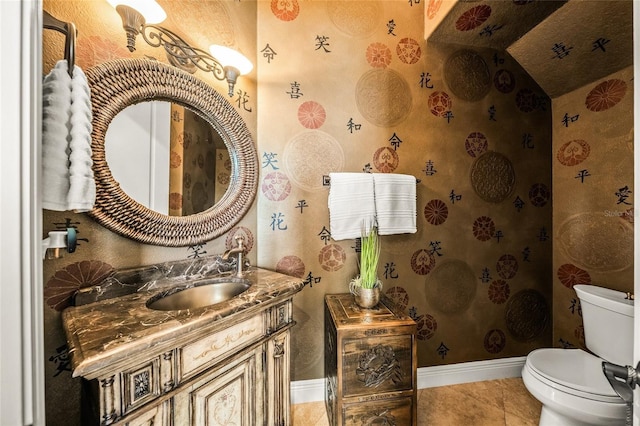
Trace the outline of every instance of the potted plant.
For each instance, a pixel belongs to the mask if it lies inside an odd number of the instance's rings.
[[[382,283],[378,277],[377,270],[380,254],[380,243],[377,226],[372,226],[368,233],[363,229],[361,240],[361,246],[359,266],[360,270],[360,274],[351,280],[349,286],[350,292],[354,295],[356,303],[363,308],[372,308],[378,304],[382,287]]]

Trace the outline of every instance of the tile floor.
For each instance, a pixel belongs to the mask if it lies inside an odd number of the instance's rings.
[[[538,426],[541,404],[528,393],[520,377],[471,383],[418,390],[417,424],[427,426]],[[329,426],[324,401],[292,405],[292,426]]]

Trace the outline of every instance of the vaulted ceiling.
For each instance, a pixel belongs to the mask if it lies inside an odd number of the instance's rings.
[[[520,63],[550,97],[554,98],[600,79],[633,64],[633,43],[632,0],[573,0],[563,1],[541,0],[487,0],[483,1],[457,1],[442,20],[426,35],[428,41],[459,44],[472,47],[504,50]]]

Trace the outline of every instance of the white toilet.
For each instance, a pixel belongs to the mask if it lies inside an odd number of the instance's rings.
[[[625,299],[626,294],[621,292],[590,285],[576,285],[574,288],[581,302],[586,346],[593,354],[580,349],[567,349],[549,348],[534,350],[528,355],[522,371],[523,382],[530,393],[543,404],[540,420],[540,426],[555,425],[624,425],[627,412],[627,405],[614,390],[603,373],[602,362],[605,361],[622,366],[633,365],[633,301]]]

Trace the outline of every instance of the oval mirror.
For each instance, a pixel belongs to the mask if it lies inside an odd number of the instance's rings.
[[[174,67],[146,59],[119,59],[103,63],[85,71],[90,88],[93,116],[92,149],[93,167],[96,184],[96,204],[89,213],[98,223],[119,234],[143,243],[175,247],[201,244],[225,233],[235,225],[250,208],[257,192],[258,176],[258,159],[254,143],[246,125],[233,106],[209,85],[189,74]],[[209,125],[225,144],[229,156],[227,164],[230,169],[228,188],[215,204],[201,212],[179,216],[174,216],[156,211],[142,204],[128,194],[113,175],[105,151],[105,138],[110,125],[116,116],[127,107],[151,100],[167,101],[175,105],[188,109]],[[133,156],[129,151],[117,153],[126,156]]]
[[[219,201],[228,189],[231,172],[231,164],[229,152],[223,139],[207,122],[189,108],[163,101],[148,101],[129,106],[115,116],[108,128],[105,138],[105,154],[111,173],[124,192],[141,204],[159,213],[175,216],[182,216],[203,212]]]

